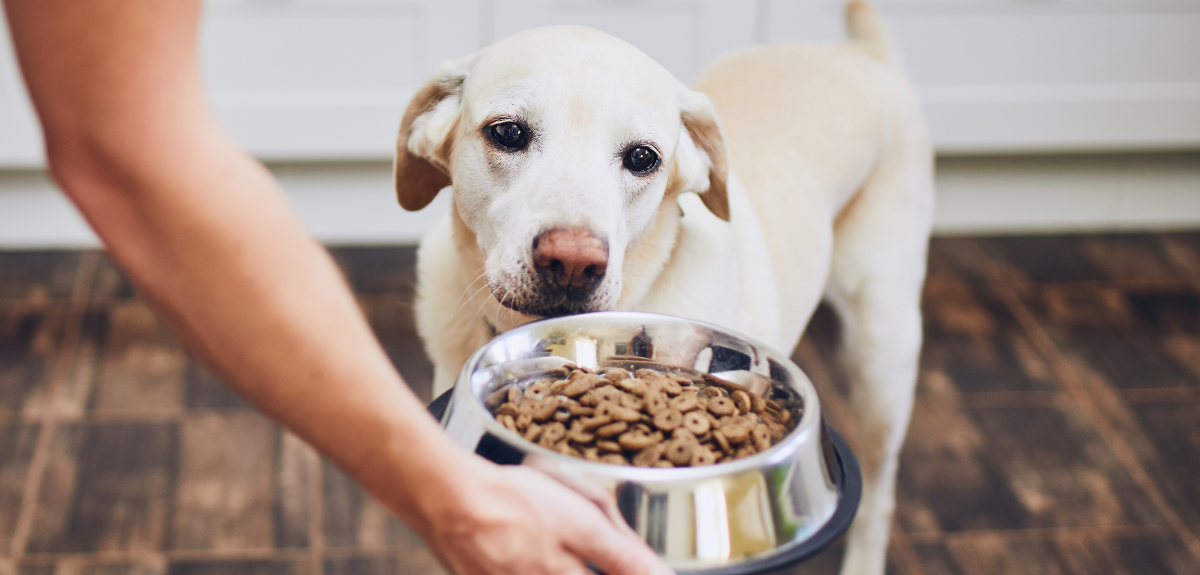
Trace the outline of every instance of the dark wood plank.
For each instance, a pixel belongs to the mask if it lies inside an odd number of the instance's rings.
[[[254,409],[251,405],[195,359],[189,356],[184,376],[185,396],[185,404],[188,409]]]
[[[427,574],[443,573],[435,558],[416,534],[400,522],[385,508],[367,494],[348,477],[328,461],[323,461],[322,475],[324,523],[323,530],[327,548],[351,548],[376,551],[387,550],[393,554],[401,573]]]
[[[23,499],[23,495],[40,429],[39,425],[14,424],[0,425],[0,556],[8,555]]]
[[[1184,233],[1160,234],[1158,239],[1163,249],[1176,272],[1186,279],[1193,282],[1200,281],[1200,232]]]
[[[417,556],[404,553],[353,557],[342,557],[326,559],[323,566],[324,575],[441,575],[447,573],[428,553]]]
[[[392,575],[399,572],[395,556],[371,556],[369,557],[343,557],[327,559],[324,561],[323,568],[324,575]]]
[[[335,248],[330,251],[359,299],[359,303],[386,352],[407,383],[422,400],[427,402],[431,400],[432,366],[424,352],[423,344],[416,332],[413,313],[416,279],[416,248]]]
[[[937,238],[931,242],[928,276],[932,279],[954,278],[965,281],[982,282],[998,280],[1044,283],[1067,282],[1114,282],[1123,284],[1178,283],[1188,278],[1173,260],[1169,247],[1156,234],[1106,234],[1102,235],[1037,235],[981,238],[973,237]]]
[[[166,543],[174,488],[175,458],[178,452],[178,429],[175,423],[91,423],[62,425],[55,431],[49,462],[41,486],[37,512],[27,551],[87,553],[105,551],[160,551]]]
[[[371,326],[389,358],[409,386],[423,402],[431,402],[433,367],[425,353],[423,343],[416,331],[412,300],[409,296],[384,295],[360,298],[360,304],[367,316]]]
[[[187,356],[164,325],[146,305],[140,302],[122,302],[113,304],[104,311],[108,316],[106,338],[91,408],[97,411],[135,412],[142,411],[183,410],[185,372],[188,365]]]
[[[1081,372],[1101,379],[1114,389],[1158,388],[1200,388],[1200,365],[1194,354],[1200,350],[1200,299],[1193,293],[1136,293],[1103,286],[1047,286],[1032,292],[1026,303],[1056,345]]]
[[[840,571],[841,564],[844,551],[844,541],[838,541],[814,557],[799,565],[780,570],[765,572],[771,575],[837,575]],[[908,570],[900,559],[894,546],[888,549],[886,572],[889,575],[919,575]]]
[[[1055,235],[1051,236],[1024,236],[985,238],[976,240],[983,252],[995,260],[1005,262],[999,269],[1005,272],[1004,279],[1032,281],[1041,283],[1058,282],[1100,281],[1111,279],[1106,270],[1090,257],[1083,244],[1084,237]]]
[[[934,239],[930,245],[928,276],[930,280],[951,279],[976,283],[986,283],[990,281],[1019,281],[1024,282],[1097,280],[1105,277],[1104,272],[1086,259],[1076,241],[1069,237],[1049,236],[1022,236],[1002,238],[952,237]]]
[[[78,329],[77,337],[73,338],[73,345],[70,349],[71,357],[63,359],[68,363],[66,375],[59,378],[54,391],[53,405],[56,416],[62,420],[76,421],[83,417],[91,404],[97,380],[103,363],[110,322],[110,314],[101,309],[89,309],[83,313],[82,318],[72,317],[69,321],[78,323],[74,325],[68,325],[67,329]],[[65,338],[69,336],[64,335],[64,346],[71,344]],[[33,410],[27,407],[26,412]]]
[[[17,575],[55,575],[56,567],[54,564],[20,564],[17,570]]]
[[[1006,307],[987,289],[960,282],[937,281],[927,285],[923,304],[925,319],[925,340],[920,365],[919,393],[945,393],[1051,391],[1060,389],[1050,366]]]
[[[367,496],[357,484],[328,460],[322,459],[321,478],[323,518],[322,529],[327,547],[358,547],[360,539],[360,519]]]
[[[1057,391],[1061,389],[1048,362],[1029,339],[1021,326],[1008,310],[986,287],[963,282],[941,280],[928,282],[924,298],[925,340],[920,363],[918,394],[957,394],[981,392],[1006,392]],[[848,383],[836,361],[839,332],[836,317],[828,306],[822,305],[817,310],[804,335],[815,347],[822,363],[819,368],[829,374],[837,392],[845,398],[849,397]],[[808,364],[810,360],[796,354],[792,357],[807,373],[818,367]]]
[[[354,548],[376,550],[391,549],[415,552],[424,552],[424,545],[411,531],[392,516],[390,512],[366,493],[352,480],[327,460],[323,460],[322,477],[324,522],[323,531],[327,546],[331,548]]]
[[[307,560],[294,561],[286,560],[270,560],[238,561],[198,561],[172,562],[167,569],[167,575],[309,575],[312,571]]]
[[[1143,444],[1137,455],[1174,510],[1190,525],[1200,527],[1200,401],[1184,403],[1135,404],[1131,408],[1137,416],[1143,435],[1149,440],[1149,446]]]
[[[1133,536],[1111,537],[1087,535],[1066,535],[1033,539],[1011,534],[982,534],[978,536],[939,544],[916,545],[916,549],[925,575],[1145,575],[1195,575],[1200,569],[1176,536]]]
[[[79,575],[162,575],[165,571],[164,566],[152,563],[90,563],[77,568]]]
[[[897,517],[908,533],[932,533],[971,530],[1102,526],[1161,526],[1165,524],[1154,506],[1085,417],[1068,405],[1005,407],[966,407],[955,401],[931,400],[917,402],[900,466]]]
[[[415,289],[416,248],[408,247],[359,247],[355,248],[330,248],[330,253],[341,269],[355,293],[361,295],[388,294],[393,295],[411,295]]]
[[[51,298],[69,298],[72,294],[76,274],[83,252],[75,251],[0,251],[0,300],[11,300],[24,301]]]
[[[138,296],[129,280],[106,253],[101,253],[94,278],[90,287],[89,298],[94,305],[107,305],[118,302],[135,300]]]
[[[1081,249],[1091,262],[1104,271],[1107,280],[1119,283],[1173,283],[1184,279],[1172,262],[1158,235],[1150,234],[1113,234],[1111,235],[1092,235],[1082,236],[1079,241]]]
[[[308,547],[310,543],[310,517],[313,512],[310,508],[310,495],[314,479],[312,461],[316,456],[314,451],[300,439],[289,433],[280,431],[275,464],[273,515],[275,539],[275,546],[279,548],[298,548]]]
[[[176,549],[258,549],[274,547],[274,470],[278,431],[264,416],[252,410],[225,410],[191,413],[181,422],[178,461],[178,479],[175,486],[173,515],[170,546]]]
[[[67,313],[65,303],[34,306],[26,305],[0,306],[0,417],[13,418],[23,411],[32,398],[35,403],[44,403],[48,400],[50,379],[55,355],[59,348],[62,330]]]

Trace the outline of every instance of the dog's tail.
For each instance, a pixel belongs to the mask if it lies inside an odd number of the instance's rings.
[[[866,0],[851,0],[846,4],[845,17],[848,35],[853,40],[861,41],[885,59],[897,64],[901,64],[900,54],[881,16],[871,3]]]

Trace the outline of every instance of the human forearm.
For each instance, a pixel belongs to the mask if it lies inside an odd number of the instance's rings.
[[[178,118],[159,137],[147,129],[137,149],[125,150],[74,136],[63,136],[52,159],[55,173],[138,288],[187,345],[232,386],[272,416],[331,456],[366,484],[371,476],[387,478],[379,484],[395,490],[387,503],[404,516],[402,489],[421,468],[450,449],[416,400],[402,384],[373,337],[327,253],[301,230],[269,174],[210,127],[185,128]],[[417,491],[440,482],[424,477],[411,482]],[[414,461],[412,469],[385,469],[396,461]],[[407,453],[382,456],[374,451],[403,447]],[[388,443],[399,436],[406,439],[394,446]]]

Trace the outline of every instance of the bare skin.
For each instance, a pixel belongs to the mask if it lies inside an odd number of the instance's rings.
[[[533,469],[496,467],[451,443],[397,374],[373,336],[339,272],[323,248],[304,232],[268,171],[234,145],[217,124],[202,91],[196,51],[199,0],[3,0],[19,60],[43,127],[52,175],[91,224],[117,262],[186,346],[243,396],[332,459],[420,534],[450,571],[463,574],[556,575],[586,573],[585,561],[612,575],[663,574],[671,572],[635,534],[583,496]]]

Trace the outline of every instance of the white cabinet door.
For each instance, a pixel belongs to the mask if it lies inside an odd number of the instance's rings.
[[[0,166],[29,167],[42,165],[42,140],[38,124],[24,86],[8,35],[4,11],[0,9]]]
[[[1200,0],[875,0],[893,31],[909,71],[921,91],[938,150],[945,152],[1192,148],[1200,146]],[[842,37],[841,0],[769,0],[767,7],[767,40],[830,40]]]
[[[207,4],[201,39],[204,70],[212,100],[222,121],[240,144],[261,157],[272,159],[329,159],[385,156],[393,147],[401,113],[413,91],[446,55],[468,53],[479,48],[479,0],[212,0]]]

